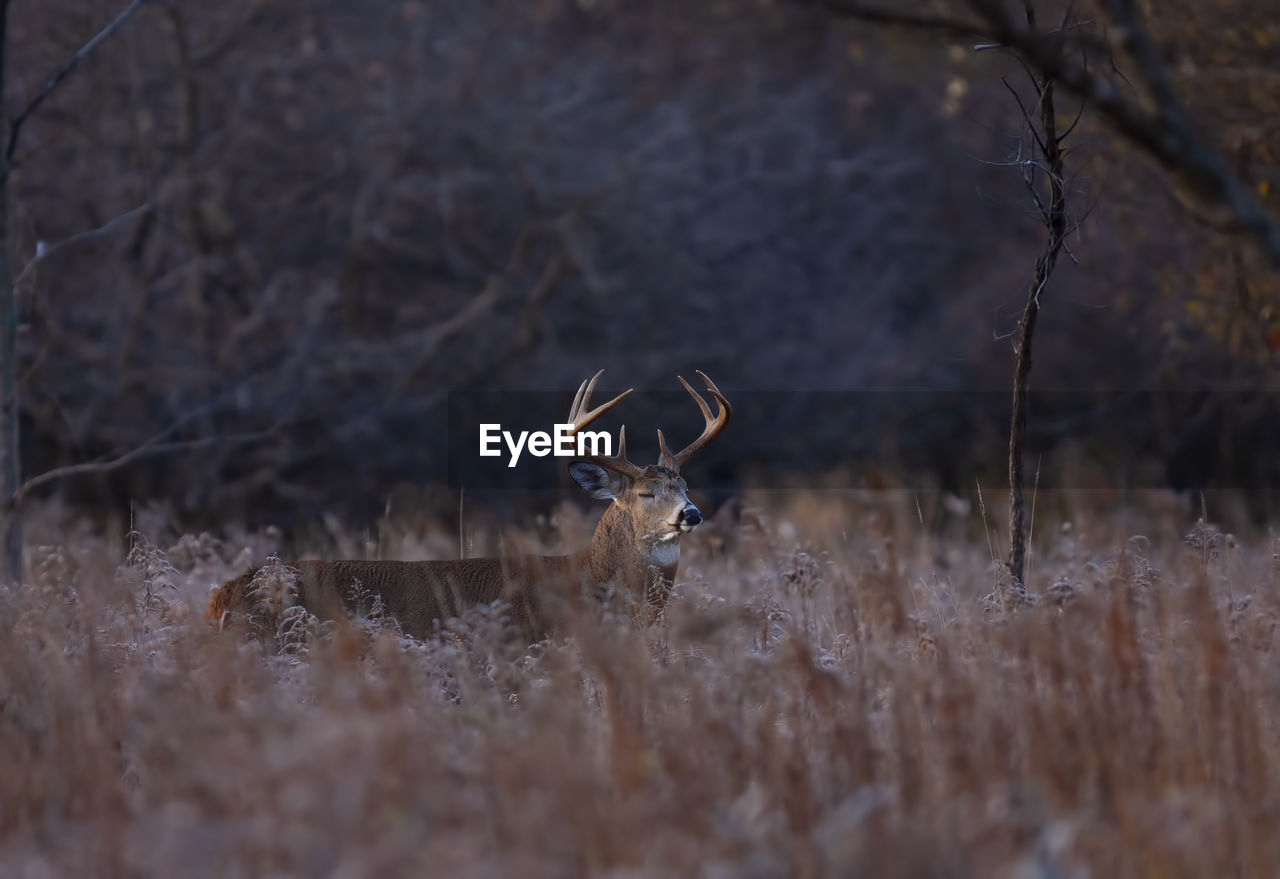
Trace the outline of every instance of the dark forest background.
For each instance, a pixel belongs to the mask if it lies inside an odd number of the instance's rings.
[[[447,405],[460,391],[557,392],[567,402],[580,380],[605,367],[608,385],[677,392],[674,375],[705,370],[737,404],[734,426],[698,487],[821,483],[832,470],[858,485],[887,470],[945,483],[1003,472],[1012,333],[1042,236],[1017,169],[1022,118],[1002,79],[1021,75],[1007,55],[842,21],[806,4],[739,0],[634,3],[576,0],[230,1],[149,4],[28,122],[11,193],[14,257],[19,276],[22,461],[26,473],[145,450],[128,465],[43,486],[94,512],[159,500],[186,521],[296,522],[329,510],[370,518],[406,485],[449,510]],[[1049,469],[1088,456],[1118,481],[1139,466],[1149,483],[1275,487],[1280,314],[1275,277],[1243,243],[1222,235],[1154,168],[1086,114],[1071,143],[1071,248],[1045,295],[1032,386],[1051,392],[1030,422]],[[1270,209],[1280,186],[1280,26],[1269,4],[1174,0],[1149,18],[1191,111]],[[47,0],[10,9],[9,102],[14,107],[120,9],[112,2]],[[625,415],[638,457],[654,453],[653,425],[682,443],[699,425],[693,405],[672,395],[638,395]]]

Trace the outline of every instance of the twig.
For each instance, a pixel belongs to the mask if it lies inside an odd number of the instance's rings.
[[[989,545],[989,549],[993,565],[996,563],[997,559],[990,528],[989,528],[985,505],[979,480],[975,479],[975,484],[977,488],[977,493],[979,501],[980,512]]]
[[[37,243],[35,255],[30,259],[14,279],[13,283],[16,288],[36,266],[67,247],[90,240],[106,236],[119,226],[137,217],[145,215],[151,211],[151,204],[147,202],[126,212],[95,228],[79,232],[65,239],[50,244],[42,241]]]
[[[1042,453],[1038,458],[1033,484],[1030,516],[1028,527],[1026,561],[1026,583],[1031,581],[1031,561],[1033,552],[1032,545],[1034,534],[1034,517],[1043,457]]]
[[[1009,83],[1007,78],[1002,76],[1000,81],[1013,97],[1021,112],[1028,131],[1031,133],[1042,156],[1047,153],[1047,147],[1040,138],[1039,132],[1035,129],[1030,112],[1015,88]]]
[[[6,178],[12,169],[14,157],[22,129],[25,123],[67,78],[94,50],[113,35],[147,0],[133,0],[121,13],[71,56],[71,58],[49,76],[44,85],[30,100],[24,108],[11,122],[3,160],[0,164],[0,181]]]
[[[54,481],[80,475],[110,472],[144,458],[180,451],[187,451],[217,445],[255,442],[273,435],[278,424],[265,430],[247,433],[227,435],[166,443],[156,442],[155,438],[118,457],[64,466],[45,471],[25,481],[18,489],[10,500],[10,507],[18,506],[32,490]]]

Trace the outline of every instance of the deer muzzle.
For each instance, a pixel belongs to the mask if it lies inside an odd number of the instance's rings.
[[[703,522],[703,518],[697,507],[692,504],[687,504],[680,512],[677,518],[677,526],[682,531],[691,531]]]

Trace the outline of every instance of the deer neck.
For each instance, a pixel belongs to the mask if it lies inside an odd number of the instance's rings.
[[[595,531],[587,556],[593,579],[599,583],[614,583],[624,587],[636,595],[652,595],[655,577],[660,579],[663,590],[669,590],[674,580],[678,564],[680,548],[677,539],[660,540],[656,535],[639,533],[634,518],[615,502],[606,509]]]

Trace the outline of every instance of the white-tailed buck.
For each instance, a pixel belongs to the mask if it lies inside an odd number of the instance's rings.
[[[701,513],[689,500],[680,468],[721,432],[731,417],[731,406],[707,375],[697,372],[718,405],[714,416],[705,400],[681,377],[677,377],[702,411],[706,424],[700,437],[678,453],[671,454],[659,429],[659,462],[642,467],[625,458],[625,428],[620,429],[617,455],[576,458],[568,468],[577,484],[597,498],[611,501],[586,549],[568,556],[524,556],[436,561],[303,561],[287,563],[298,577],[291,599],[319,618],[340,620],[376,595],[384,614],[395,619],[404,633],[429,638],[439,622],[455,616],[468,606],[503,600],[510,602],[514,621],[535,641],[555,629],[558,614],[584,597],[603,600],[613,597],[641,609],[650,620],[660,612],[670,595],[679,558],[679,539],[702,523]],[[236,615],[251,617],[260,605],[254,580],[262,569],[255,569],[223,584],[212,596],[206,615],[220,626]],[[574,435],[616,405],[630,390],[591,410],[588,401],[603,370],[579,387],[568,418]]]

